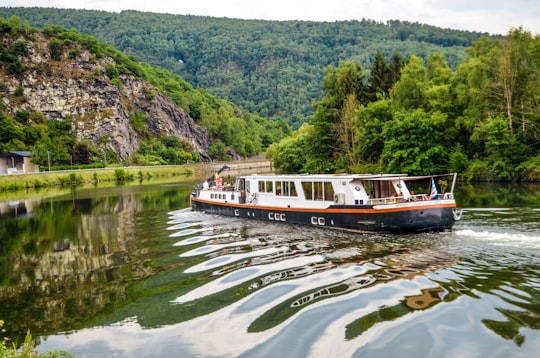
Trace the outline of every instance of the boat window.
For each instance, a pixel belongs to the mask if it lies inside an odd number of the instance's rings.
[[[333,187],[331,182],[315,181],[317,182],[307,182],[303,181],[301,184],[304,191],[305,196],[307,200],[334,200],[334,192]]]
[[[304,191],[305,198],[308,200],[312,200],[313,198],[313,184],[312,182],[308,182],[302,181],[301,183],[303,191]]]
[[[366,192],[368,196],[368,197],[373,198],[375,197],[374,193],[374,189],[373,182],[371,181],[365,181],[361,183],[363,185]]]
[[[281,181],[276,181],[275,184],[275,188],[276,192],[275,190],[276,195],[283,195],[282,192],[282,185]]]
[[[298,196],[295,184],[294,182],[290,182],[290,187],[289,185],[290,191],[289,195],[294,197]]]
[[[323,182],[314,182],[314,200],[324,200],[323,191]]]
[[[258,184],[259,192],[262,193],[272,193],[273,191],[273,181],[266,180],[268,181],[259,181]]]
[[[275,186],[276,184],[276,195],[285,196],[298,196],[296,189],[295,184],[293,181],[276,181]]]
[[[237,181],[237,190],[242,191],[246,190],[245,189],[245,179],[243,178],[238,178]]]
[[[334,200],[334,192],[333,187],[331,182],[324,182],[324,200]]]
[[[369,181],[364,183],[366,191],[371,198],[385,198],[394,196],[398,195],[395,190],[391,181]]]

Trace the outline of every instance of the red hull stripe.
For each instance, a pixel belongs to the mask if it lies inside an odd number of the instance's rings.
[[[226,207],[243,208],[257,209],[275,211],[302,212],[325,213],[346,213],[350,214],[361,213],[365,214],[374,213],[380,213],[397,212],[427,209],[444,208],[456,208],[456,203],[442,203],[435,205],[422,205],[380,209],[359,209],[343,208],[345,209],[333,208],[316,209],[308,208],[295,208],[252,205],[248,204],[234,204],[201,199],[192,197],[191,200],[197,202]]]

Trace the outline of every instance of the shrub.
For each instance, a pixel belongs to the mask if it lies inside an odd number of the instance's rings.
[[[27,42],[22,40],[18,40],[13,43],[13,52],[15,56],[24,56],[28,54],[28,51]]]
[[[15,119],[20,123],[28,126],[30,113],[28,111],[24,110],[17,110],[15,113]]]
[[[131,123],[134,130],[139,134],[145,134],[147,131],[147,125],[146,121],[147,119],[147,115],[142,112],[137,111],[132,115],[130,117]]]
[[[24,342],[20,348],[16,348],[13,344],[11,348],[7,342],[10,340],[6,338],[0,339],[0,357],[5,358],[39,358],[64,357],[76,357],[68,352],[62,351],[53,351],[46,353],[40,353],[36,351],[35,347],[35,343],[29,331],[28,330]],[[0,319],[0,330],[4,325],[4,321]]]
[[[134,176],[133,174],[129,174],[123,169],[116,169],[114,174],[117,181],[132,181],[134,180]]]
[[[463,176],[467,181],[492,181],[494,180],[490,175],[489,163],[476,159],[471,161],[466,170],[464,171]]]
[[[60,61],[61,59],[62,54],[63,50],[63,42],[55,38],[52,38],[49,44],[49,48],[51,59],[55,61]]]
[[[24,88],[22,86],[18,86],[20,87],[17,87],[14,93],[15,96],[20,97],[24,96]]]
[[[106,66],[105,71],[108,78],[112,80],[113,79],[118,78],[119,74],[119,72],[117,68],[113,64],[109,64],[107,65]]]
[[[70,59],[74,59],[78,56],[80,52],[79,48],[73,48],[75,49],[71,49],[68,54],[68,58]]]

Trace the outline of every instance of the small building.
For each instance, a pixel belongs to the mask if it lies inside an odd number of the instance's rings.
[[[13,151],[0,155],[0,175],[18,174],[22,174],[35,173],[39,172],[39,166],[31,162],[32,153],[29,151]]]

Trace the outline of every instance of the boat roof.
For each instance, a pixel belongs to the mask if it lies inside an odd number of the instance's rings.
[[[254,178],[267,180],[270,179],[287,179],[291,180],[296,179],[329,180],[334,179],[357,180],[378,181],[403,180],[419,180],[451,175],[451,174],[428,175],[422,176],[409,176],[406,174],[250,174],[252,175],[241,176],[241,178]]]

